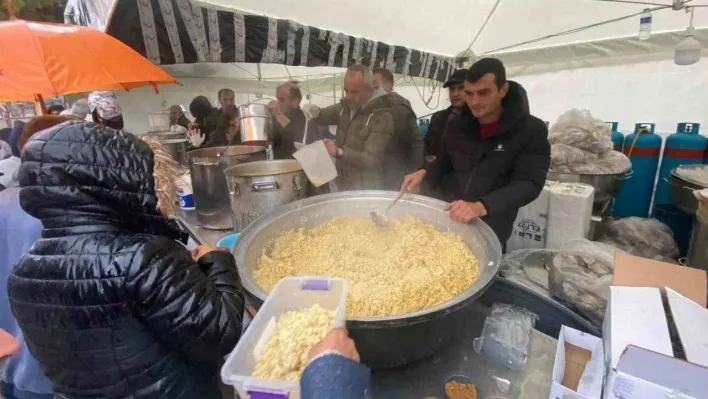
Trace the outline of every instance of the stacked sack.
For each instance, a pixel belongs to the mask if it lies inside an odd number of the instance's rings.
[[[549,134],[549,141],[551,145],[551,168],[554,172],[572,174],[613,174],[624,173],[632,167],[629,160],[624,154],[612,150],[613,145],[609,128],[602,120],[594,118],[588,110],[573,109],[566,112],[559,117],[556,123],[551,126]]]

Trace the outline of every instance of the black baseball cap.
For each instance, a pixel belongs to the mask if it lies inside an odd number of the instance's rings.
[[[465,69],[459,69],[452,74],[448,80],[444,83],[443,88],[447,88],[452,85],[457,84],[464,83],[467,70]]]

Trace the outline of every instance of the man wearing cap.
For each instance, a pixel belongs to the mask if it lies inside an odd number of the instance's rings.
[[[462,108],[465,104],[463,94],[465,76],[467,69],[461,69],[454,72],[444,84],[442,88],[447,88],[451,105],[445,109],[434,113],[431,117],[428,132],[424,138],[425,152],[425,158],[426,162],[432,162],[435,158],[441,145],[443,132],[449,118],[455,115],[459,115]]]
[[[449,202],[445,209],[452,220],[465,223],[479,217],[493,229],[503,246],[508,239],[519,208],[533,201],[542,190],[550,164],[550,150],[547,127],[542,120],[531,115],[526,91],[520,84],[507,80],[504,65],[497,59],[485,58],[476,62],[466,73],[464,84],[464,100],[467,106],[462,108],[459,117],[451,118],[446,125],[442,141],[435,160],[422,169],[405,177],[401,189],[407,191],[418,186],[425,178],[439,198]]]

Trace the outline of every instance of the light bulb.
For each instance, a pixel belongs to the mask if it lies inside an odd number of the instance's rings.
[[[696,63],[700,60],[702,47],[700,42],[694,38],[694,27],[688,27],[685,33],[685,37],[676,45],[674,53],[674,62],[678,65],[690,65]]]

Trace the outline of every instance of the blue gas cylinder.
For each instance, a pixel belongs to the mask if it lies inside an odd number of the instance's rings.
[[[429,128],[429,123],[431,122],[427,119],[423,119],[419,120],[419,129],[422,135],[425,136],[426,136]]]
[[[622,152],[624,140],[625,138],[624,134],[618,131],[618,122],[605,122],[610,129],[611,133],[611,139],[613,143],[613,149],[616,151]]]
[[[618,218],[634,216],[645,218],[649,216],[650,206],[653,194],[662,140],[661,136],[654,133],[655,123],[637,123],[635,127],[634,133],[625,136],[623,151],[629,158],[632,164],[631,176],[623,182],[615,199],[614,214]]]
[[[683,122],[678,124],[676,133],[669,135],[666,140],[660,167],[654,203],[657,204],[670,204],[670,184],[666,181],[670,179],[671,171],[680,165],[691,164],[699,164],[703,163],[704,154],[708,146],[708,138],[699,135],[700,124]]]

